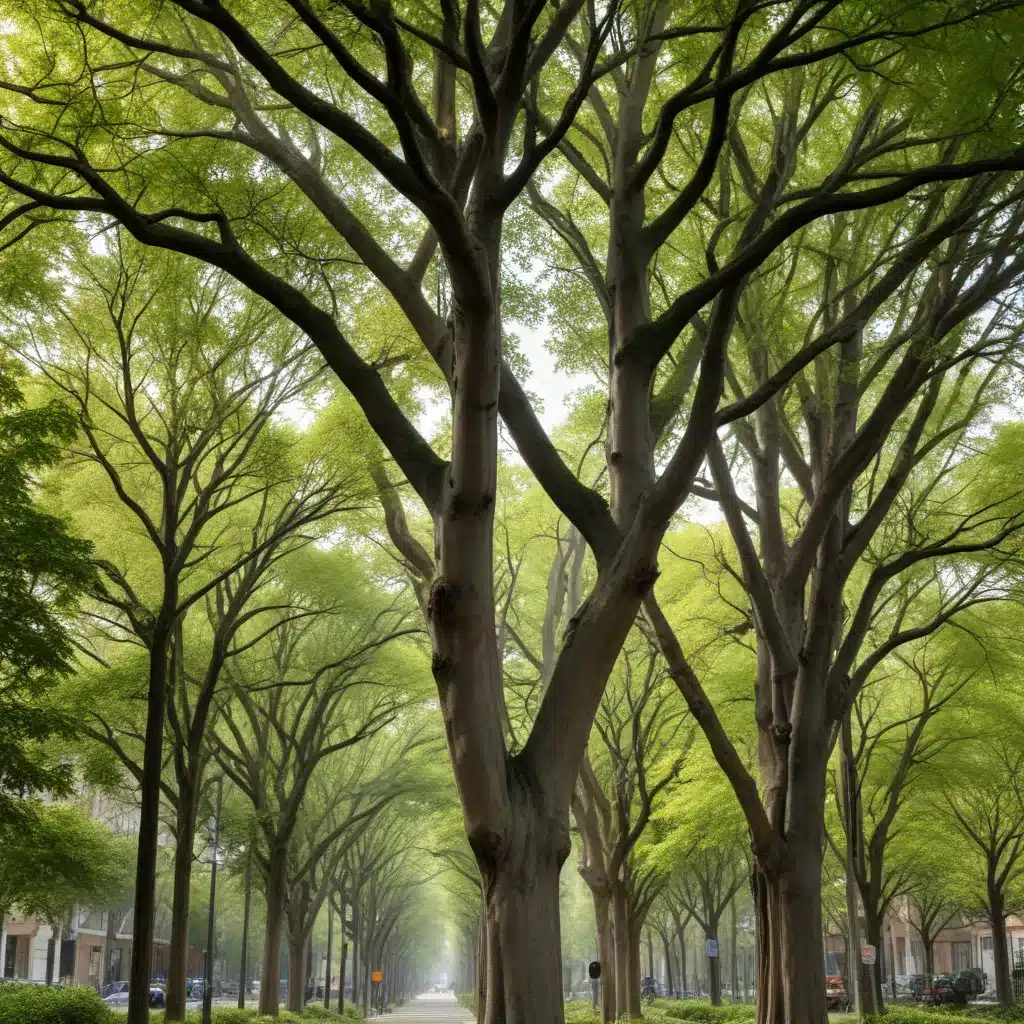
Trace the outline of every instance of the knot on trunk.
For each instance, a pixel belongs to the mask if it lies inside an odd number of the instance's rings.
[[[436,681],[448,683],[447,678],[453,664],[453,659],[443,653],[435,651],[432,656],[431,663],[431,671]]]
[[[452,615],[461,590],[459,585],[444,577],[438,577],[431,583],[427,605],[428,618],[444,620]]]
[[[787,722],[773,724],[772,729],[773,736],[778,743],[788,745],[790,741],[792,732],[792,725]]]
[[[660,574],[656,564],[636,570],[633,576],[633,584],[637,592],[640,596],[644,596],[650,591]]]

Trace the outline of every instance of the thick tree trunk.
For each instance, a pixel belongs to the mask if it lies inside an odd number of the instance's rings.
[[[1006,913],[1001,892],[990,891],[989,902],[989,914],[992,930],[994,967],[997,1002],[1006,1007],[1014,1005],[1014,996],[1006,931]]]
[[[816,837],[799,843],[791,833],[784,862],[771,877],[760,871],[755,874],[755,906],[757,917],[759,959],[757,979],[757,1024],[826,1024],[824,957],[820,896],[821,872],[820,844]]]
[[[195,805],[192,794],[182,791],[179,795],[176,829],[177,839],[175,848],[170,945],[168,953],[168,969],[165,1016],[165,1021],[184,1021],[186,1008],[186,989],[189,940],[190,888],[193,863],[195,825]]]
[[[510,827],[507,845],[488,860],[483,851],[475,850],[484,883],[488,944],[485,1024],[561,1024],[564,1020],[559,909],[559,873],[568,851],[568,822],[531,821],[524,813]]]
[[[266,921],[259,1002],[259,1014],[276,1016],[279,1010],[280,998],[281,942],[287,898],[287,849],[279,847],[271,851],[268,867],[266,898]],[[289,978],[289,990],[294,981]]]
[[[611,918],[611,899],[607,894],[592,892],[595,919],[598,959],[601,965],[600,996],[602,1021],[607,1024],[616,1020],[615,948]]]
[[[149,992],[156,910],[156,882],[158,850],[161,776],[163,767],[163,739],[171,623],[159,619],[153,629],[149,654],[149,677],[147,699],[147,714],[140,797],[140,815],[137,850],[132,949],[129,976],[128,1024],[149,1024]],[[165,594],[164,608],[174,608],[177,602],[176,593]]]

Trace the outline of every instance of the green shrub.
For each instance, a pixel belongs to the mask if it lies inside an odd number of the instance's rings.
[[[363,1018],[361,1011],[358,1007],[347,1004],[342,1014],[327,1010],[323,1006],[311,1005],[306,1008],[301,1015],[283,1009],[277,1017],[267,1016],[258,1016],[255,1006],[240,1009],[236,1007],[212,1006],[212,1024],[287,1024],[306,1024],[310,1021],[328,1022],[328,1024],[350,1024],[354,1021],[361,1022]],[[201,1011],[193,1008],[186,1013],[185,1024],[202,1024]],[[150,1013],[150,1024],[163,1024],[164,1019],[163,1010]],[[112,1017],[113,1024],[123,1024],[123,1016],[120,1022]],[[108,1024],[108,1019],[103,1017],[103,1024]],[[8,1024],[1,1017],[0,1024]]]
[[[727,1024],[752,1020],[756,1015],[756,1007],[752,1004],[723,1002],[720,1006],[713,1006],[710,1002],[701,1000],[681,1000],[657,999],[654,1005],[667,1019],[695,1021],[699,1024]]]
[[[93,989],[86,987],[53,988],[16,984],[1,984],[0,989],[0,1024],[111,1024],[112,1014]]]

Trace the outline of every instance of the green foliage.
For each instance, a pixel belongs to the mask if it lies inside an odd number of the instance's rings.
[[[726,1022],[735,1022],[753,1020],[756,1015],[756,1010],[754,1004],[740,1003],[724,1003],[719,1006],[714,1006],[709,1002],[698,1000],[679,1000],[657,999],[654,1004],[668,1019],[695,1021],[701,1024],[726,1024]]]
[[[312,1020],[337,1024],[349,1024],[354,1021],[363,1021],[361,1009],[347,1004],[342,1014],[328,1010],[321,1006],[309,1006],[300,1014],[291,1011],[283,1010],[276,1016],[260,1016],[254,1007],[239,1008],[235,1007],[213,1006],[211,1016],[212,1024],[269,1024],[273,1022],[280,1024],[299,1024]],[[192,1009],[186,1013],[185,1024],[202,1024],[202,1014],[200,1009]],[[163,1024],[164,1011],[157,1011],[150,1014],[150,1024]],[[8,1024],[1,1017],[0,1024]]]
[[[38,501],[38,474],[58,462],[62,445],[72,441],[77,428],[71,410],[55,400],[35,407],[27,406],[19,382],[23,370],[0,353],[0,821],[16,812],[19,805],[5,794],[30,790],[66,794],[70,788],[69,766],[49,754],[41,742],[52,737],[68,738],[75,733],[71,717],[46,705],[45,697],[57,677],[69,672],[73,648],[66,617],[93,578],[89,544],[72,536],[63,520],[43,510]]]
[[[76,807],[64,804],[44,805],[33,802],[22,809],[17,824],[0,829],[0,912],[16,906],[23,912],[55,922],[61,920],[76,906],[94,906],[120,898],[129,885],[133,863],[134,845],[131,841],[116,837],[101,823],[91,820]]]
[[[110,1024],[115,1018],[94,990],[88,987],[55,988],[17,984],[0,984],[0,1024]]]

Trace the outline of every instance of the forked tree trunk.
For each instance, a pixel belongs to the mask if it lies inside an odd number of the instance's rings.
[[[278,1015],[280,1000],[281,942],[287,899],[287,849],[279,847],[271,851],[268,866],[266,897],[266,920],[259,1003],[259,1015]],[[289,990],[293,982],[289,979]]]
[[[594,892],[592,895],[594,907],[598,958],[601,965],[601,976],[599,985],[601,1013],[602,1021],[608,1024],[616,1019],[615,950],[611,918],[611,899],[607,894]]]
[[[189,942],[190,889],[192,872],[195,829],[195,806],[193,795],[183,791],[179,795],[179,804],[177,814],[170,943],[168,954],[168,969],[165,1016],[165,1021],[184,1021],[186,1008],[186,989]]]
[[[485,1024],[562,1024],[564,1017],[562,983],[559,895],[559,872],[568,852],[568,823],[542,822],[523,814],[510,827],[505,847],[488,857],[485,851],[475,850],[484,886],[487,945],[487,982]]]

